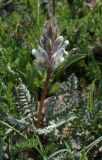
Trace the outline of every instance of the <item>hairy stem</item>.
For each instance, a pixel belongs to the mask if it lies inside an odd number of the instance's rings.
[[[52,73],[47,73],[46,81],[45,82],[44,87],[42,91],[40,102],[38,114],[36,127],[39,128],[40,128],[42,116],[42,112],[44,105],[44,100],[46,96],[49,82],[51,74]]]

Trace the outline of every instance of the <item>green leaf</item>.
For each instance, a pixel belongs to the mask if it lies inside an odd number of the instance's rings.
[[[57,82],[52,86],[52,87],[50,91],[50,93],[55,93],[60,89],[61,85],[61,83]]]
[[[24,138],[27,138],[21,133],[20,132],[20,131],[16,129],[12,126],[8,124],[7,123],[0,120],[0,123],[5,126],[11,129],[17,133]]]
[[[95,146],[102,141],[102,136],[96,140],[86,147],[84,148],[88,151],[85,153],[87,153]],[[82,151],[83,151],[83,150],[82,149]]]
[[[90,87],[89,98],[89,106],[90,112],[92,112],[94,104],[94,96],[95,84],[95,80],[94,80],[91,85]]]
[[[84,148],[80,156],[80,160],[88,160],[88,157],[87,159],[85,148]]]
[[[61,126],[70,121],[72,121],[77,118],[76,116],[72,115],[71,116],[60,119],[56,124],[56,128],[60,127]]]
[[[68,151],[67,149],[63,149],[56,151],[56,152],[49,156],[48,160],[50,160],[54,157],[61,153],[65,152],[69,152]]]

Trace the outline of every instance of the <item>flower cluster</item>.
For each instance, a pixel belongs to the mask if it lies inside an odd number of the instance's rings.
[[[48,70],[50,69],[52,71],[58,67],[64,60],[64,56],[65,54],[68,55],[68,52],[65,51],[65,47],[69,44],[69,41],[68,40],[64,40],[63,36],[58,36],[57,33],[57,26],[56,19],[54,18],[48,21],[44,24],[43,33],[43,34],[39,41],[39,45],[37,50],[35,49],[32,50],[32,54],[36,59],[38,64],[40,64],[46,68]]]

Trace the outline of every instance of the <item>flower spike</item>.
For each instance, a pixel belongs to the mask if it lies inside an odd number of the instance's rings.
[[[57,27],[57,23],[55,18],[53,18],[50,20],[45,22],[43,30],[43,34],[39,41],[39,48],[37,50],[33,49],[32,51],[32,55],[35,56],[37,63],[45,67],[46,70],[50,69],[52,71],[58,67],[58,66],[62,64],[64,60],[64,56],[65,54],[68,55],[68,52],[65,51],[65,47],[70,44],[68,40],[64,40],[64,37],[62,36],[58,36]]]

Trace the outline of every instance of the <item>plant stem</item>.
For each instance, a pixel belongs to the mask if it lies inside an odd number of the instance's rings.
[[[55,4],[55,0],[52,0],[52,8],[53,12],[52,10],[53,14],[52,12],[53,16],[55,16],[55,8],[56,8]]]
[[[49,82],[51,74],[51,73],[48,72],[47,75],[46,79],[43,90],[42,91],[40,102],[38,114],[36,127],[39,128],[40,128],[42,116],[42,112],[44,105],[44,100],[46,96]]]

